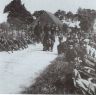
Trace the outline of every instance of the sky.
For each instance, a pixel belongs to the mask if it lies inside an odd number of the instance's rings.
[[[76,12],[79,7],[84,8],[90,9],[88,8],[93,9],[95,9],[96,11],[96,0],[22,0],[22,3],[24,3],[26,8],[28,8],[26,9],[32,13],[37,10],[44,10],[49,11],[53,13],[57,11],[59,9],[63,10],[68,11]],[[0,23],[6,21],[7,19],[7,14],[3,14],[3,12],[5,5],[6,5],[12,1],[13,0],[1,0],[0,5]]]

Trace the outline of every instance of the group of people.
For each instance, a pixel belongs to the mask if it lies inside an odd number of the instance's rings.
[[[76,28],[72,28],[71,31],[69,29],[64,35],[64,32],[60,32],[60,29],[58,33],[59,33],[58,35],[59,45],[57,47],[58,52],[58,56],[59,54],[63,54],[64,56],[64,62],[65,60],[68,64],[69,69],[71,73],[73,73],[74,69],[76,72],[80,70],[82,71],[82,74],[79,71],[78,73],[80,74],[83,75],[83,69],[81,68],[88,66],[90,69],[90,60],[88,61],[89,63],[86,62],[86,58],[87,60],[90,55],[93,58],[95,58],[96,48],[96,44],[95,45],[92,43],[90,42],[92,42],[96,43],[96,36],[95,34],[93,37],[89,36],[89,38],[85,36],[87,35],[82,31],[81,31],[75,27]],[[43,45],[43,51],[53,51],[54,41],[55,43],[56,30],[54,29],[56,29],[53,25],[47,24],[43,27],[43,31],[41,34],[41,28],[40,30],[40,34],[38,34],[43,36],[40,36],[37,38],[39,41],[40,39]],[[92,69],[96,72],[96,64],[95,65],[95,71],[93,67]],[[66,37],[66,41],[63,41],[63,38]],[[87,72],[90,76],[92,74],[89,72]],[[83,82],[83,85],[85,85],[83,81],[82,80],[81,85]],[[76,78],[76,76],[74,74],[76,73],[73,74],[74,76],[72,76]],[[89,39],[89,42],[88,42],[85,40]],[[90,46],[90,48],[88,51],[88,46]],[[69,73],[68,76],[70,76]],[[96,61],[94,62],[96,63]],[[86,72],[84,73],[86,74]],[[83,88],[82,86],[81,88]],[[40,23],[39,24],[40,26]]]
[[[54,46],[56,31],[56,26],[53,24],[45,24],[43,27],[41,26],[39,20],[38,23],[35,27],[34,30],[34,34],[36,38],[37,42],[42,42],[43,46],[43,51],[53,51],[53,46]]]
[[[58,54],[60,54],[64,53],[65,57],[65,59],[69,62],[73,62],[79,60],[82,62],[84,62],[84,58],[86,57],[87,52],[86,48],[86,44],[84,40],[84,37],[81,35],[83,34],[77,31],[73,32],[75,31],[69,31],[71,32],[67,33],[66,38],[66,40],[67,41],[63,42],[62,43],[63,37],[59,37],[59,44],[57,48],[58,50]]]
[[[51,25],[47,24],[44,26],[44,32],[43,45],[43,51],[49,50],[47,51],[53,51],[53,48],[55,40],[55,30],[54,26],[49,26]]]

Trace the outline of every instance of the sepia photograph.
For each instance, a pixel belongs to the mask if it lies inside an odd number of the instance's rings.
[[[0,94],[37,94],[45,94],[43,95],[49,94],[54,95],[52,94],[59,95],[57,94],[64,95],[96,95],[96,0],[0,0]]]

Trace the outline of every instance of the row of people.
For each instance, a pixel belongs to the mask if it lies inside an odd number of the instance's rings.
[[[73,61],[77,58],[78,59],[79,58],[83,63],[84,59],[85,55],[86,57],[87,52],[85,43],[83,38],[82,37],[80,38],[79,39],[76,33],[74,34],[75,33],[71,33],[69,37],[68,35],[67,38],[65,42],[62,42],[62,38],[60,39],[59,37],[59,41],[60,43],[57,48],[58,50],[58,54],[60,54],[64,53],[67,61],[69,61],[67,62]]]
[[[56,28],[54,24],[50,25],[51,24],[46,24],[42,29],[42,27],[39,21],[38,20],[38,24],[35,26],[34,30],[34,34],[35,38],[37,41],[38,42],[42,42],[43,46],[43,51],[48,51],[46,50],[50,51],[53,51],[54,41],[55,43],[55,38]]]

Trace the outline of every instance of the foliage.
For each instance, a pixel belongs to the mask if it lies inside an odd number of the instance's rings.
[[[35,83],[30,86],[31,87],[24,89],[26,90],[21,93],[28,94],[70,94],[74,93],[72,94],[76,93],[76,88],[74,86],[72,78],[72,71],[74,66],[73,64],[69,64],[69,63],[64,61],[64,55],[61,55],[57,57],[52,63],[52,64],[49,65],[37,79],[36,77]]]
[[[39,17],[44,13],[46,12],[43,10],[39,10],[41,11],[36,11],[33,13],[33,17],[34,15],[37,19]]]
[[[53,14],[61,20],[63,20],[63,19],[66,14],[66,12],[62,10],[59,10]]]
[[[96,17],[96,11],[95,10],[87,9],[83,9],[79,8],[77,12],[78,16],[78,20],[81,22],[80,25],[81,29],[86,32],[89,32],[93,30],[93,27],[94,21]]]
[[[21,28],[25,28],[25,25],[27,28],[27,24],[28,26],[31,22],[32,24],[33,18],[30,12],[26,10],[25,6],[23,6],[25,5],[21,3],[21,0],[15,0],[11,1],[6,7],[5,5],[4,13],[8,12],[8,19],[7,20],[10,24],[12,28],[12,26],[19,29]]]

